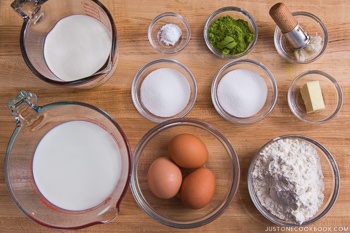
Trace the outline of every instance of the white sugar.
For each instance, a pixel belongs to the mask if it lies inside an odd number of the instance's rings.
[[[266,101],[267,97],[267,88],[266,84],[264,80],[260,75],[253,71],[245,69],[237,69],[226,73],[219,83],[217,92],[218,94],[218,99],[220,104],[225,111],[231,115],[242,118],[250,117],[254,115],[260,111],[263,107]]]
[[[176,70],[169,68],[160,68],[150,73],[145,79],[142,83],[140,91],[141,99],[142,104],[153,114],[162,117],[170,117],[175,115],[181,112],[187,105],[189,101],[191,92],[189,84],[187,80],[181,73]]]

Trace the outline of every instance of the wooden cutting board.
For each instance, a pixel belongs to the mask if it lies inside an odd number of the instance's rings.
[[[0,5],[0,158],[0,231],[8,233],[27,232],[49,232],[47,228],[43,227],[24,216],[12,201],[5,183],[4,158],[8,141],[15,126],[15,122],[7,106],[7,101],[21,90],[27,90],[38,94],[40,105],[58,101],[69,100],[80,101],[95,105],[111,114],[121,126],[126,134],[133,150],[143,135],[156,124],[143,118],[133,106],[130,93],[133,77],[142,66],[151,60],[164,57],[176,59],[188,66],[196,78],[198,87],[198,97],[193,109],[187,116],[211,123],[230,140],[239,157],[241,168],[241,178],[238,192],[225,212],[217,219],[211,223],[195,229],[180,232],[263,232],[276,231],[285,232],[289,229],[280,228],[264,219],[254,206],[249,196],[247,185],[247,173],[250,162],[255,152],[270,139],[286,134],[300,134],[311,137],[323,144],[334,156],[341,174],[340,191],[337,202],[328,214],[318,222],[298,231],[338,232],[350,232],[350,111],[349,107],[350,69],[350,5],[348,0],[327,1],[297,0],[288,2],[288,6],[291,11],[307,11],[315,14],[323,20],[329,31],[329,45],[324,55],[314,63],[303,65],[289,64],[280,57],[274,48],[273,37],[275,25],[268,12],[275,1],[271,0],[259,1],[254,0],[238,1],[213,1],[199,0],[187,1],[183,0],[171,1],[154,0],[150,1],[103,0],[102,2],[110,11],[116,22],[118,33],[119,60],[117,70],[109,81],[98,88],[87,90],[65,89],[47,84],[35,77],[27,67],[21,55],[19,44],[19,36],[23,20],[10,6],[12,0],[1,0]],[[221,67],[229,61],[217,58],[206,47],[203,37],[203,27],[206,20],[214,10],[229,5],[233,5],[243,8],[252,14],[258,24],[259,36],[255,48],[245,57],[259,61],[269,68],[276,78],[279,90],[277,103],[271,114],[264,120],[253,125],[241,126],[232,124],[224,120],[215,110],[211,102],[210,91],[212,79]],[[333,76],[341,85],[344,95],[344,103],[341,111],[335,119],[323,125],[310,125],[297,120],[289,110],[287,102],[287,91],[290,83],[301,72],[314,69],[323,71]],[[187,48],[175,55],[163,55],[152,48],[148,41],[147,34],[148,25],[155,16],[168,11],[174,11],[184,16],[191,26],[192,38]],[[167,227],[156,222],[140,209],[129,189],[120,207],[120,215],[109,224],[93,226],[80,232],[178,232],[179,230]]]

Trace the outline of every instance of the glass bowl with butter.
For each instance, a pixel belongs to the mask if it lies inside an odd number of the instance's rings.
[[[302,73],[293,80],[288,91],[288,104],[291,111],[297,118],[307,123],[318,124],[326,123],[335,117],[339,112],[342,106],[343,101],[343,97],[341,88],[337,81],[331,76],[323,71],[315,70],[311,70]]]

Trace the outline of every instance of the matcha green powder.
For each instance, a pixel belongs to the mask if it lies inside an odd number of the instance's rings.
[[[250,43],[254,39],[254,35],[251,31],[248,26],[248,22],[244,20],[240,19],[234,19],[230,16],[227,15],[219,18],[212,23],[208,29],[209,41],[213,47],[219,51],[224,55],[233,55],[241,53],[245,51]]]

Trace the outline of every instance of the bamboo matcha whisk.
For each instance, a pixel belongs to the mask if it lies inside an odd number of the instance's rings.
[[[316,54],[321,51],[322,47],[322,38],[316,34],[316,36],[312,37],[304,30],[288,9],[284,3],[278,3],[271,7],[269,13],[270,15],[282,32],[294,50],[294,54],[296,58],[299,62],[304,62],[308,58]]]

